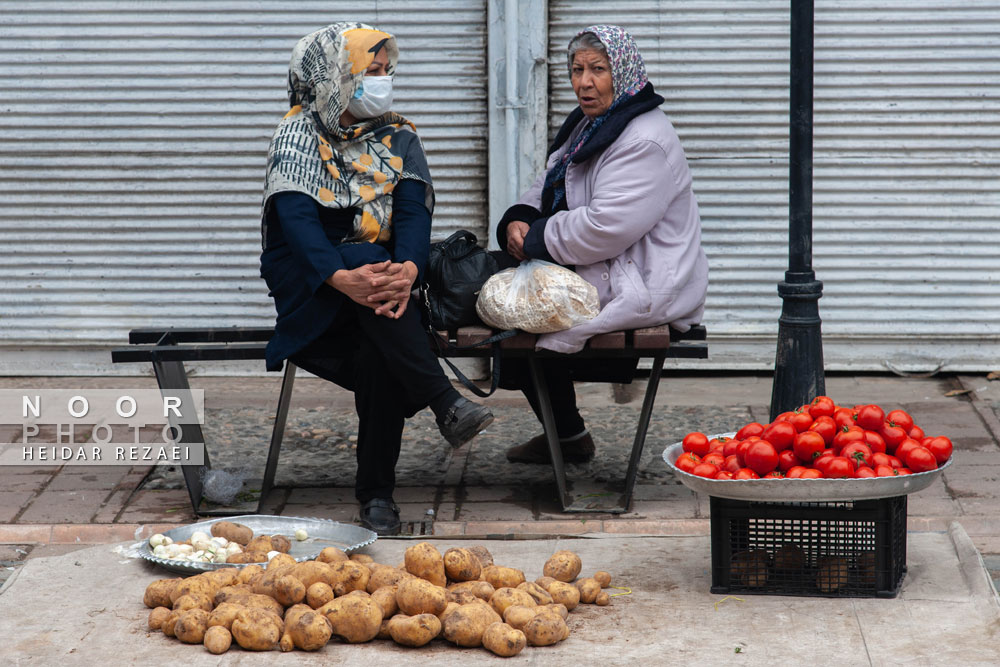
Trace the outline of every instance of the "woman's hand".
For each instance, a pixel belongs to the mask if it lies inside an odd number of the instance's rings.
[[[377,305],[369,301],[369,297],[379,290],[379,281],[391,264],[389,260],[380,263],[364,265],[351,270],[343,269],[337,271],[328,278],[326,282],[334,288],[344,294],[353,301],[361,305],[375,309]]]
[[[510,222],[507,227],[507,252],[516,259],[522,261],[528,259],[524,252],[523,246],[525,237],[530,229],[529,225],[522,221],[515,220]]]
[[[406,261],[402,263],[391,263],[376,281],[378,290],[368,297],[369,304],[379,304],[375,308],[376,315],[383,315],[395,319],[401,317],[406,310],[413,286],[418,274],[418,269],[412,261]]]

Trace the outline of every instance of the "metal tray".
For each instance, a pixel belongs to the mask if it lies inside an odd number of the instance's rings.
[[[951,465],[953,458],[935,470],[896,477],[867,478],[863,479],[768,479],[746,480],[716,480],[701,477],[679,470],[674,463],[683,452],[682,442],[678,442],[667,447],[663,453],[663,457],[679,480],[691,490],[711,496],[738,500],[768,502],[831,502],[875,499],[905,495],[925,489],[936,480],[944,469]],[[733,438],[735,432],[708,436]]]
[[[262,534],[272,535],[277,534],[287,536],[291,542],[290,554],[299,562],[315,558],[323,548],[333,546],[348,552],[373,543],[377,538],[377,533],[359,526],[320,519],[266,515],[244,515],[203,521],[165,531],[163,535],[170,537],[176,542],[186,541],[197,530],[211,535],[211,525],[220,521],[229,521],[247,526],[253,530],[255,535]],[[139,556],[171,571],[184,574],[205,572],[228,567],[240,568],[250,564],[227,563],[200,563],[167,559],[153,555],[146,540],[141,543],[137,550]],[[294,539],[294,532],[300,528],[306,530],[309,538],[301,542]]]

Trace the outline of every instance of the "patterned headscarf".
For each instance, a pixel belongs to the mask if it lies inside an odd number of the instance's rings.
[[[565,186],[563,182],[568,165],[572,159],[598,129],[614,112],[619,105],[635,95],[646,86],[648,79],[643,59],[631,35],[621,27],[610,25],[595,25],[580,31],[571,42],[587,32],[597,37],[605,47],[612,74],[614,100],[608,110],[597,118],[592,120],[570,148],[566,151],[559,161],[547,174],[544,187],[553,189],[554,195],[552,206],[554,210],[565,195]],[[569,54],[568,63],[570,75],[572,77],[573,56]]]
[[[353,231],[344,242],[386,242],[391,238],[392,192],[397,182],[404,179],[420,180],[427,185],[427,208],[433,210],[433,191],[428,167],[414,125],[400,115],[390,112],[374,119],[364,119],[347,128],[341,127],[339,121],[356,91],[362,86],[364,75],[379,50],[384,49],[388,58],[387,75],[393,75],[399,57],[394,36],[358,22],[338,22],[304,37],[295,45],[289,66],[288,93],[291,108],[277,127],[269,149],[263,208],[265,225],[269,197],[280,192],[293,191],[305,193],[322,205],[331,208],[358,208]]]

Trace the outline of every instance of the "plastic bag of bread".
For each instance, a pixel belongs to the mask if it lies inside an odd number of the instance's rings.
[[[489,326],[499,329],[516,329],[539,334],[565,330],[594,318],[601,309],[596,288],[572,271],[558,265],[540,260],[528,260],[517,267],[500,271],[489,278],[482,287],[476,305],[477,314]]]

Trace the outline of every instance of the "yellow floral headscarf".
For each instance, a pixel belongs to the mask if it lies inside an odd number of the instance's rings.
[[[365,72],[380,49],[385,49],[389,61],[388,74],[393,74],[399,56],[394,36],[358,22],[339,22],[303,37],[294,48],[289,67],[288,91],[291,108],[276,129],[269,149],[263,208],[265,221],[270,196],[280,192],[295,191],[307,194],[322,205],[331,208],[358,208],[353,231],[344,242],[387,242],[391,237],[392,193],[397,181],[414,178],[427,184],[427,209],[433,210],[434,195],[427,163],[414,126],[400,115],[390,112],[379,117],[360,121],[348,128],[340,127],[339,120],[351,98],[361,85]]]

